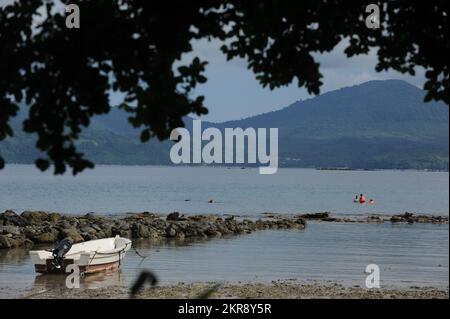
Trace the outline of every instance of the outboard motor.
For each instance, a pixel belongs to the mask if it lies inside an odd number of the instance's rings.
[[[53,263],[52,261],[53,266],[57,269],[61,269],[63,265],[64,256],[70,249],[72,247],[73,241],[70,237],[62,239],[57,247],[53,249],[52,253],[53,257]]]

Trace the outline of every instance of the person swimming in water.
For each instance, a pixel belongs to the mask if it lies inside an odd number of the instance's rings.
[[[366,203],[366,199],[364,194],[360,194],[359,201],[360,204],[364,204]]]
[[[374,199],[370,199],[369,202],[369,204],[375,204],[375,203]]]
[[[359,202],[358,195],[356,195],[354,201],[352,202],[357,203]]]

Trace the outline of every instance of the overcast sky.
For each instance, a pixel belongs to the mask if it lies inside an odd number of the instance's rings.
[[[295,82],[287,87],[276,89],[272,91],[268,88],[264,88],[257,82],[253,73],[247,69],[245,60],[233,60],[227,62],[225,57],[219,50],[219,44],[202,41],[194,44],[194,52],[188,55],[191,57],[196,55],[211,62],[207,65],[206,74],[209,80],[195,91],[205,96],[205,103],[211,112],[204,118],[213,121],[221,121],[237,119],[275,110],[285,107],[300,99],[306,99],[311,97],[304,88],[298,88]],[[348,59],[343,52],[347,44],[343,41],[330,53],[316,56],[317,60],[321,65],[320,71],[323,75],[321,93],[378,79],[402,79],[422,88],[425,78],[423,69],[417,69],[415,77],[401,74],[397,72],[388,72],[378,73],[374,70],[377,60],[376,51],[371,51],[369,55],[360,56]]]
[[[225,56],[219,51],[220,43],[203,40],[194,43],[194,52],[188,54],[183,57],[183,61],[190,61],[195,55],[209,62],[206,69],[207,82],[199,86],[194,93],[205,96],[205,104],[209,109],[209,114],[201,118],[207,120],[217,122],[242,118],[279,109],[289,105],[298,100],[311,97],[304,88],[298,88],[295,84],[272,91],[268,88],[263,89],[256,80],[254,74],[246,68],[246,61],[241,59],[232,60],[227,62]],[[321,71],[323,75],[321,93],[377,79],[402,79],[422,88],[425,79],[423,70],[418,68],[415,77],[400,74],[396,72],[389,72],[377,73],[374,69],[377,60],[376,51],[372,51],[367,55],[347,59],[343,52],[346,43],[342,42],[330,53],[316,56],[317,60],[321,65]],[[0,6],[14,1],[12,0],[0,0]],[[113,96],[113,104],[118,103],[117,98]]]

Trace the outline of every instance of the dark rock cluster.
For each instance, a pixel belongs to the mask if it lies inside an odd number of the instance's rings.
[[[445,224],[449,222],[449,216],[422,215],[416,215],[416,214],[407,212],[403,214],[395,215],[387,216],[389,215],[373,215],[358,217],[331,217],[329,212],[321,212],[319,213],[310,213],[298,215],[298,217],[304,219],[308,221],[327,222],[352,223],[382,223],[386,222],[399,223],[426,223]]]
[[[146,212],[128,215],[121,218],[101,216],[90,213],[83,216],[73,216],[37,211],[25,211],[19,215],[9,210],[0,214],[0,248],[7,248],[23,246],[32,246],[33,244],[54,243],[66,237],[70,237],[76,242],[98,239],[118,235],[128,238],[172,238],[182,240],[186,238],[201,238],[216,237],[249,233],[256,230],[271,229],[305,229],[306,221],[301,218],[284,218],[251,220],[247,219],[238,220],[232,216],[226,217],[198,215],[185,217],[176,212],[166,216],[162,216]]]
[[[406,212],[406,213],[398,215],[393,215],[390,219],[391,222],[396,223],[402,222],[405,223],[448,223],[449,219],[448,216],[442,216],[420,215],[416,215],[413,213]]]

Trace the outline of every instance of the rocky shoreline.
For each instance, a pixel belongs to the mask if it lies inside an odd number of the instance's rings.
[[[306,220],[312,220],[328,222],[353,223],[382,223],[386,222],[397,223],[406,223],[410,224],[417,223],[448,224],[449,222],[449,216],[429,215],[417,215],[413,213],[405,212],[404,214],[390,215],[385,215],[381,214],[358,217],[332,217],[330,213],[324,212],[325,213],[302,214],[298,216]]]
[[[37,211],[25,211],[19,215],[12,211],[6,211],[0,214],[0,248],[10,248],[22,246],[31,246],[35,244],[54,243],[66,237],[71,237],[76,242],[105,238],[117,235],[128,238],[149,238],[153,239],[164,238],[172,238],[180,240],[188,238],[203,238],[250,233],[255,230],[272,229],[305,229],[306,221],[301,218],[284,218],[257,220],[243,219],[239,220],[233,216],[225,217],[206,215],[184,216],[177,213],[172,213],[166,216],[159,215],[147,212],[142,213],[130,214],[124,217],[114,217],[98,216],[92,213],[81,216],[73,216]]]
[[[308,221],[323,222],[364,223],[382,223],[386,222],[399,223],[448,223],[448,216],[417,215],[410,213],[390,216],[380,215],[375,215],[364,217],[332,217],[329,212],[289,215],[266,213],[258,220],[236,216],[202,215],[193,215],[185,216],[176,212],[166,215],[155,214],[148,212],[128,214],[124,216],[102,216],[91,213],[80,216],[67,215],[40,211],[25,211],[20,214],[10,210],[0,213],[0,248],[11,248],[23,246],[31,247],[35,244],[44,244],[55,243],[66,237],[70,237],[76,242],[98,239],[119,235],[130,239],[145,238],[155,239],[166,238],[181,240],[188,239],[217,237],[250,233],[257,230],[274,229],[305,229]]]

